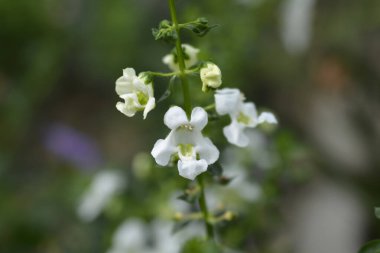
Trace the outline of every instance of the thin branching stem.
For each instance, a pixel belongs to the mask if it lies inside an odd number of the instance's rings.
[[[192,108],[189,88],[189,84],[187,78],[187,74],[186,70],[184,54],[181,41],[180,34],[180,27],[178,23],[175,5],[174,0],[168,0],[172,22],[175,28],[177,36],[176,45],[176,49],[178,58],[179,70],[179,76],[181,81],[183,93],[184,103],[184,108],[186,113],[188,117],[190,117]],[[203,176],[202,174],[197,177],[200,188],[199,206],[203,214],[205,223],[205,227],[208,239],[214,240],[214,230],[212,225],[209,221],[209,214],[207,206],[205,193],[204,190],[204,185]]]

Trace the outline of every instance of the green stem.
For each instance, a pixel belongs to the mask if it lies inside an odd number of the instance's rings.
[[[148,71],[144,73],[152,75],[154,76],[167,77],[175,76],[178,73],[174,72],[167,73],[155,72]]]
[[[203,108],[206,110],[206,111],[211,110],[215,108],[215,103],[211,104]]]
[[[169,5],[171,17],[173,23],[176,31],[177,37],[176,44],[176,48],[178,59],[179,68],[180,70],[179,77],[181,81],[183,93],[184,101],[184,108],[186,113],[189,118],[191,114],[191,109],[192,109],[190,96],[189,85],[186,75],[186,68],[184,58],[184,54],[182,49],[182,45],[180,35],[180,27],[179,27],[177,18],[175,5],[174,0],[167,0],[169,1]]]
[[[212,224],[210,223],[209,214],[206,202],[205,192],[204,191],[204,187],[203,174],[202,174],[197,177],[197,178],[200,189],[199,205],[204,217],[205,223],[205,227],[207,234],[208,239],[213,240],[214,240],[214,230]]]
[[[180,35],[180,27],[177,18],[175,5],[174,0],[168,0],[170,10],[171,18],[175,28],[177,36],[176,45],[176,49],[178,58],[179,70],[179,77],[181,81],[183,93],[184,103],[184,108],[187,115],[190,118],[192,108],[190,96],[189,85],[186,74],[187,72],[185,64],[184,57]],[[214,239],[214,232],[212,224],[209,221],[209,215],[207,207],[204,189],[203,175],[198,175],[198,181],[200,188],[200,192],[199,205],[203,215],[205,222],[205,228],[207,233],[207,237],[212,240]]]

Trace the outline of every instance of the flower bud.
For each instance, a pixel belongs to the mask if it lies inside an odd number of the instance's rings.
[[[182,44],[182,48],[184,55],[185,60],[184,58],[185,68],[187,69],[197,64],[198,62],[198,54],[200,50],[188,44]],[[176,52],[174,49],[173,52],[163,57],[162,61],[165,64],[173,71],[179,71],[178,57]]]
[[[214,89],[218,88],[222,84],[221,75],[221,71],[218,66],[213,63],[209,62],[205,64],[205,66],[201,68],[200,73],[200,77],[203,83],[202,90],[204,92],[208,91],[210,88]]]

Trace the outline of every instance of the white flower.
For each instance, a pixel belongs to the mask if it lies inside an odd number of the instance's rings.
[[[151,153],[159,165],[164,166],[168,165],[173,154],[177,154],[179,158],[177,166],[181,176],[191,180],[194,180],[196,176],[207,170],[208,165],[214,163],[219,157],[219,152],[209,138],[204,138],[201,132],[206,125],[208,121],[207,113],[203,108],[197,107],[193,109],[191,116],[191,120],[189,121],[183,109],[177,106],[172,106],[166,113],[164,117],[164,123],[172,130],[166,138],[167,139],[161,139],[156,142]]]
[[[223,115],[228,114],[231,119],[231,124],[223,128],[223,132],[225,136],[229,142],[240,147],[244,147],[248,145],[249,139],[244,132],[244,128],[253,128],[262,123],[266,122],[272,124],[276,124],[277,120],[273,114],[268,112],[264,112],[258,115],[255,105],[251,102],[244,103],[245,98],[241,92],[237,89],[233,89],[225,88],[216,92],[215,97],[215,104],[216,110],[219,115]]]
[[[119,173],[115,171],[101,171],[95,175],[95,177],[89,189],[85,193],[82,197],[80,204],[77,211],[79,217],[84,221],[89,222],[93,220],[98,216],[114,195],[124,188],[126,183]]]
[[[153,88],[152,83],[145,84],[145,77],[141,74],[137,77],[134,68],[127,68],[123,70],[123,76],[117,79],[116,84],[116,93],[125,101],[116,103],[116,108],[121,112],[127,116],[130,117],[134,116],[137,111],[144,110],[143,115],[145,119],[149,111],[155,108],[155,99],[153,95]]]
[[[137,253],[141,252],[145,252],[146,246],[146,238],[149,231],[145,224],[139,219],[130,219],[124,221],[117,229],[114,235],[113,234],[112,247],[106,253],[118,253],[133,252]]]
[[[193,66],[198,63],[198,56],[197,56],[200,50],[191,46],[192,45],[186,44],[182,44],[182,48],[184,53],[185,61],[184,59],[186,69],[187,69]],[[177,56],[172,53],[163,57],[162,61],[165,64],[174,72],[179,71],[179,65],[177,60]]]
[[[205,66],[201,68],[200,73],[200,77],[202,81],[203,86],[202,87],[202,91],[207,91],[209,87],[210,88],[216,89],[217,88],[222,84],[221,75],[221,71],[218,66],[213,63],[209,62]]]

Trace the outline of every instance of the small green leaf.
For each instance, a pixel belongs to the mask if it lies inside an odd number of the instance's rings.
[[[184,221],[179,221],[175,223],[172,229],[172,234],[174,234],[186,227],[190,222],[190,220],[182,220]]]
[[[214,242],[205,240],[205,239],[199,237],[195,237],[187,241],[183,246],[180,252],[181,253],[220,253],[221,251]]]
[[[159,103],[165,100],[170,97],[170,96],[172,93],[173,86],[175,81],[176,76],[172,76],[169,82],[169,84],[167,90],[164,92],[162,96],[158,99],[157,103]]]
[[[217,180],[218,183],[222,185],[228,185],[234,178],[232,177],[220,176]]]
[[[375,210],[375,214],[378,219],[380,219],[380,207],[376,207]]]
[[[367,243],[362,247],[358,253],[380,253],[380,240],[375,240]]]
[[[216,25],[209,25],[209,22],[206,18],[202,17],[190,22],[189,22],[185,24],[181,24],[180,27],[187,29],[193,32],[200,37],[204,36],[212,29],[218,26]]]
[[[208,171],[209,173],[214,176],[220,177],[223,173],[223,169],[220,163],[218,162],[215,163],[210,165],[209,164]]]
[[[183,194],[178,197],[178,199],[180,199],[190,204],[196,203],[194,202],[197,200],[198,200],[200,192],[198,187],[195,185],[191,185],[193,186],[190,186],[185,190]]]

